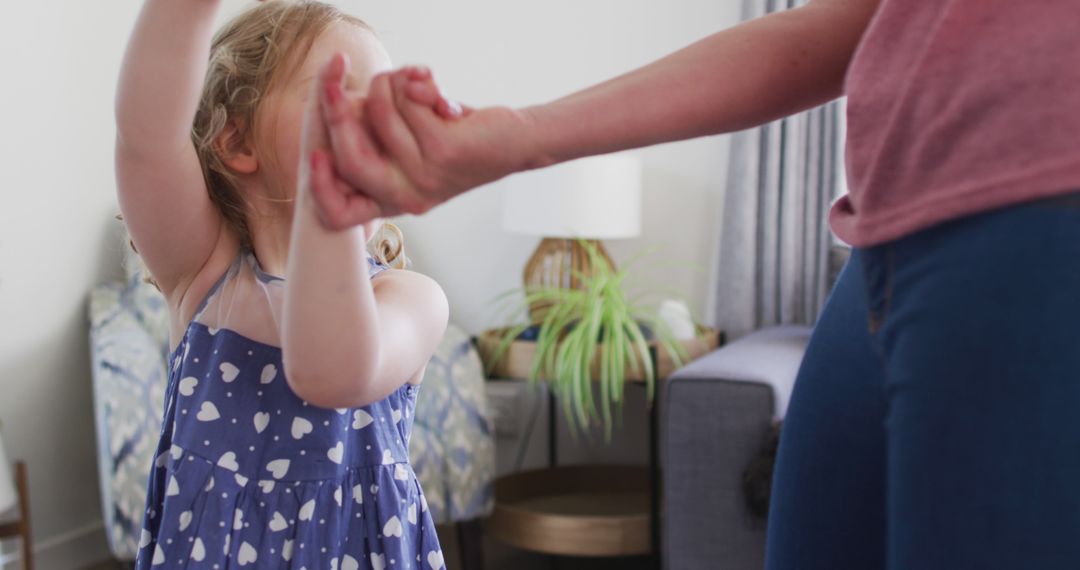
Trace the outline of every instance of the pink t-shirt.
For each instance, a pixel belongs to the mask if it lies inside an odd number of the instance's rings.
[[[847,76],[848,128],[846,156],[850,193],[834,204],[829,223],[839,238],[857,247],[876,245],[947,220],[1029,200],[1080,190],[1080,0],[883,0],[855,54]]]

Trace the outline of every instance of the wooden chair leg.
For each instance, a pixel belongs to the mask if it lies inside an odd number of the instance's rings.
[[[20,525],[21,529],[23,570],[33,570],[33,556],[29,499],[28,476],[25,462],[18,461],[16,465],[16,484],[19,495]]]
[[[457,531],[461,556],[461,561],[463,570],[483,570],[482,533],[482,523],[478,520],[473,520],[457,522]]]

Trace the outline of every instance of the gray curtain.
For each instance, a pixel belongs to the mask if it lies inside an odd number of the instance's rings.
[[[840,183],[841,121],[839,104],[835,102],[732,136],[719,240],[711,290],[714,324],[736,337],[764,326],[776,324],[814,324],[827,294],[831,237],[827,225],[827,211]],[[803,3],[797,0],[744,0],[744,17],[750,18]]]

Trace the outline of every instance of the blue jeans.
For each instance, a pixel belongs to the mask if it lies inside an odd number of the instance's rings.
[[[854,251],[817,323],[796,383],[780,440],[768,526],[767,569],[846,570],[1080,569],[1080,200],[1076,194],[999,210],[946,223],[884,245]]]

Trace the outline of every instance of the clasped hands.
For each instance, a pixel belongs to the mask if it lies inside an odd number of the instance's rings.
[[[348,58],[338,53],[323,69],[314,91],[319,104],[309,106],[304,160],[308,160],[311,168],[301,168],[300,186],[309,188],[318,216],[324,226],[337,231],[376,219],[402,214],[421,214],[444,201],[467,190],[529,167],[539,154],[528,136],[528,113],[504,107],[473,109],[459,105],[443,96],[427,68],[409,67],[375,75],[365,96],[348,95],[342,86],[349,70]]]

